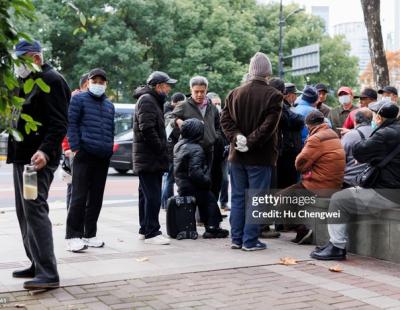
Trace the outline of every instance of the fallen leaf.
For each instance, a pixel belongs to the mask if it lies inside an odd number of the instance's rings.
[[[62,226],[64,224],[60,223],[57,223],[53,224],[53,226]]]
[[[5,211],[0,211],[1,214],[5,214]]]
[[[331,266],[329,269],[329,271],[334,272],[342,272],[343,270],[340,265],[333,265],[335,266]]]
[[[281,257],[279,263],[283,265],[293,265],[297,264],[297,260],[291,257],[283,257],[282,259]]]
[[[15,306],[13,307],[18,308],[26,308],[26,305],[24,304],[15,304]]]
[[[140,262],[144,262],[149,260],[149,258],[147,257],[140,257],[135,259],[137,260],[135,261]]]
[[[121,239],[117,239],[119,243],[120,242],[124,242],[125,241]]]

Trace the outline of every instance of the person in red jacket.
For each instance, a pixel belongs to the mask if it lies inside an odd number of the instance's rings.
[[[354,96],[354,99],[360,98],[360,108],[366,108],[372,103],[377,101],[378,94],[374,89],[370,88],[364,88],[359,96]],[[343,135],[349,131],[354,128],[354,123],[355,115],[359,110],[360,109],[356,109],[352,111],[351,111],[347,118],[346,119],[341,130],[341,135]]]

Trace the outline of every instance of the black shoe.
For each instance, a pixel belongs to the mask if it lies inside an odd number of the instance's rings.
[[[203,234],[203,238],[205,239],[214,238],[225,238],[229,236],[229,231],[221,228],[214,228],[208,227],[210,228],[206,228],[206,232]]]
[[[302,230],[298,232],[297,233],[296,238],[292,239],[291,242],[299,244],[299,245],[304,244],[311,244],[312,240],[312,235],[313,231],[311,230],[305,229],[307,230]]]
[[[319,252],[323,250],[327,247],[329,246],[329,242],[325,244],[320,246],[316,246],[314,251],[312,252]]]
[[[345,260],[346,258],[346,250],[335,247],[332,243],[328,242],[330,243],[324,248],[318,251],[314,251],[309,255],[313,258],[319,260]]]
[[[59,287],[60,285],[59,280],[58,278],[54,279],[42,279],[34,278],[34,279],[24,282],[23,288],[30,290],[47,289],[54,289]]]
[[[33,265],[31,265],[31,267],[21,270],[19,270],[13,271],[12,276],[15,278],[34,278],[35,276],[35,270]]]

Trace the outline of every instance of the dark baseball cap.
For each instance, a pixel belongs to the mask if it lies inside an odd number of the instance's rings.
[[[107,81],[106,72],[100,68],[97,68],[93,69],[89,72],[88,79],[91,79],[97,76],[103,77],[102,78],[106,81]]]
[[[372,111],[385,118],[395,118],[397,117],[399,112],[399,108],[396,104],[386,101],[383,100],[369,105],[368,108]]]
[[[378,92],[379,94],[383,94],[384,92],[391,93],[395,95],[398,95],[398,92],[396,88],[392,86],[386,86],[382,89],[379,89]]]
[[[155,86],[155,85],[163,83],[170,84],[176,84],[178,80],[170,78],[168,74],[164,72],[160,71],[155,71],[151,73],[147,79],[146,83],[149,85]]]
[[[294,93],[295,94],[302,94],[302,92],[297,89],[295,84],[291,83],[285,83],[285,90],[284,94]]]
[[[315,89],[316,88],[318,92],[321,91],[329,92],[328,91],[328,89],[326,85],[322,83],[319,83],[315,85]]]
[[[377,96],[377,92],[374,89],[370,88],[364,88],[361,93],[362,94],[354,96],[355,99],[359,98],[364,99],[362,98],[367,98],[375,100],[377,100],[378,94]]]
[[[42,50],[41,46],[39,42],[35,40],[30,42],[24,39],[22,39],[16,44],[15,49],[14,51],[16,56],[19,57],[25,54],[30,52],[33,53],[40,53]]]

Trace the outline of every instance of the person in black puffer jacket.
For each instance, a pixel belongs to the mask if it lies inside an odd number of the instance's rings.
[[[328,224],[328,230],[330,237],[329,243],[322,247],[320,247],[311,253],[311,257],[322,260],[340,260],[346,258],[346,244],[348,239],[347,230],[347,223],[352,215],[369,215],[376,216],[383,210],[398,209],[400,206],[400,151],[397,149],[400,144],[400,124],[397,118],[399,111],[397,104],[385,101],[381,101],[371,104],[367,107],[373,112],[373,119],[371,123],[373,130],[369,138],[360,141],[353,146],[353,157],[360,163],[366,163],[371,166],[376,166],[383,161],[393,151],[395,151],[394,156],[384,167],[380,168],[377,178],[370,188],[356,187],[350,187],[334,194],[331,199],[329,207],[329,211],[335,212],[340,211],[340,223]]]
[[[178,187],[178,194],[181,196],[195,196],[197,204],[199,208],[201,220],[205,224],[206,232],[203,234],[203,238],[224,238],[228,236],[228,231],[220,228],[219,226],[222,219],[215,196],[210,191],[211,182],[210,175],[210,167],[208,167],[204,150],[200,144],[204,135],[204,123],[197,119],[192,118],[184,121],[181,127],[181,135],[182,139],[174,146],[174,171],[175,181]]]
[[[175,84],[177,81],[169,77],[166,73],[159,71],[155,71],[148,77],[146,86],[137,88],[134,94],[134,98],[138,99],[134,119],[133,165],[133,169],[139,175],[139,219],[140,223],[139,238],[149,244],[169,244],[169,239],[162,236],[158,219],[161,203],[161,190],[162,176],[164,172],[168,171],[168,163],[166,134],[163,108],[167,95],[171,89],[171,85]]]

